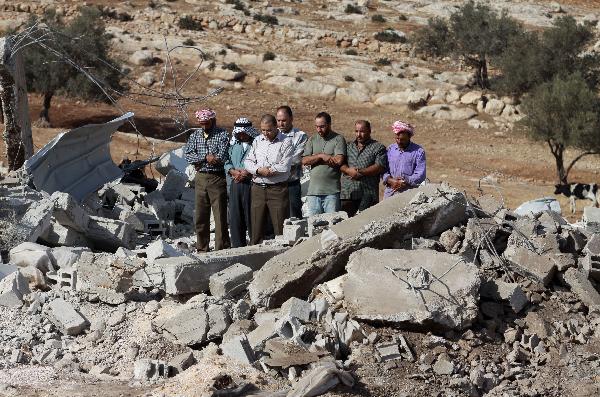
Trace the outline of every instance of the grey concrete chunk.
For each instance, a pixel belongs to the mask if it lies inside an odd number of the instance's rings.
[[[588,278],[595,280],[596,282],[600,282],[600,255],[593,255],[589,254],[581,260],[583,270],[588,274]]]
[[[247,286],[252,278],[252,269],[242,264],[236,264],[210,276],[209,283],[209,287],[211,295],[219,297],[232,297],[238,295],[247,289]]]
[[[429,250],[378,250],[370,248],[365,248],[351,255],[347,267],[348,274],[343,284],[345,305],[352,315],[359,320],[380,321],[387,323],[420,327],[433,325],[448,329],[464,329],[470,326],[477,317],[480,279],[477,267],[466,263],[458,256]],[[440,282],[432,276],[442,277]]]
[[[161,269],[164,277],[164,289],[167,294],[174,295],[203,292],[208,290],[209,278],[215,271],[196,258],[185,256],[179,256],[181,257],[162,258],[154,261],[154,268]]]
[[[590,206],[584,207],[583,215],[582,219],[584,223],[586,228],[589,232],[596,233],[600,233],[600,208]]]
[[[146,359],[137,360],[134,365],[133,375],[134,379],[142,381],[148,381],[161,379],[165,379],[171,376],[171,368],[167,362],[160,360]]]
[[[114,252],[120,247],[130,248],[131,249],[135,247],[137,237],[134,228],[129,224],[122,221],[93,216],[89,216],[88,230],[86,232],[86,237],[91,240],[96,248]]]
[[[73,307],[71,304],[63,299],[59,298],[52,301],[48,304],[48,319],[59,329],[61,333],[74,336],[79,334],[85,330],[89,325],[88,321],[78,312]]]
[[[258,325],[253,331],[248,334],[248,340],[251,346],[254,351],[259,351],[263,348],[266,341],[273,338],[277,336],[277,332],[275,328],[275,322],[269,321]]]
[[[223,305],[212,305],[207,308],[206,312],[208,316],[208,326],[207,339],[213,339],[222,336],[226,332],[228,328],[231,323],[231,319],[228,313],[227,308]]]
[[[247,337],[244,333],[233,337],[221,345],[221,349],[224,355],[240,363],[251,365],[255,361],[254,354]]]
[[[54,208],[53,217],[63,226],[68,227],[82,233],[87,232],[89,221],[89,216],[82,206],[76,201],[74,197],[66,193],[60,192],[54,192],[51,197],[54,202]]]
[[[588,278],[587,274],[581,270],[570,268],[562,275],[565,282],[584,304],[588,306],[600,305],[600,294],[594,287]]]
[[[491,298],[491,299],[508,301],[512,309],[517,313],[521,311],[530,302],[518,283],[509,283],[498,280],[491,280],[481,284],[480,291],[482,297]]]
[[[198,344],[206,341],[209,323],[208,315],[205,310],[203,305],[185,305],[175,309],[173,312],[161,315],[155,318],[152,323],[155,328],[169,339],[176,343],[190,346]]]
[[[594,255],[600,255],[600,234],[596,233],[594,233],[589,239],[587,243],[584,248],[584,252],[587,253]]]
[[[163,240],[159,239],[147,245],[146,252],[147,263],[153,263],[157,259],[161,258],[176,257],[183,256],[184,254]]]
[[[0,263],[0,280],[1,280],[8,275],[16,271],[20,268],[15,265]]]
[[[89,248],[85,247],[57,247],[51,249],[50,254],[50,258],[52,262],[57,268],[61,268],[70,267],[76,263],[80,259],[82,252],[91,252]]]
[[[161,186],[159,186],[159,189],[162,193],[165,200],[174,200],[180,197],[183,190],[188,180],[187,174],[176,170],[170,170],[166,176]]]
[[[249,287],[251,300],[256,306],[277,307],[291,297],[307,297],[314,286],[337,276],[342,272],[350,254],[364,247],[392,248],[396,242],[413,237],[432,237],[466,220],[466,201],[463,194],[456,190],[444,185],[429,184],[391,197],[349,219],[343,221],[331,227],[341,240],[332,247],[322,249],[320,236],[313,236],[270,260],[255,275]]]
[[[555,261],[551,254],[543,254],[541,255],[526,248],[513,245],[509,245],[503,255],[515,266],[527,276],[548,286],[551,282],[557,270],[557,266]]]
[[[280,315],[282,317],[294,317],[304,322],[308,322],[310,320],[311,308],[311,303],[306,301],[293,297],[288,300],[281,306]]]
[[[192,351],[182,353],[176,356],[169,361],[169,365],[172,369],[175,374],[178,374],[184,371],[196,363],[196,360]]]
[[[39,269],[43,272],[54,270],[50,256],[50,248],[39,244],[28,242],[24,242],[13,248],[9,251],[10,261],[11,263],[21,267],[33,266]]]
[[[14,308],[21,307],[24,295],[30,293],[28,283],[24,276],[18,271],[10,273],[0,280],[0,306]]]

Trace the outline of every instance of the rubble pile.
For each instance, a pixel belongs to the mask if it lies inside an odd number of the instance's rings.
[[[8,178],[0,182],[3,193],[3,216],[9,212],[18,220],[19,240],[6,240],[0,268],[0,366],[7,371],[36,366],[95,379],[128,382],[131,387],[152,387],[154,395],[231,395],[312,396],[354,388],[376,395],[531,395],[562,394],[573,384],[556,382],[558,374],[578,379],[580,389],[594,393],[599,362],[595,353],[600,346],[600,235],[596,233],[598,209],[588,207],[584,221],[571,225],[555,211],[542,209],[518,216],[489,195],[471,199],[449,186],[431,184],[399,194],[349,219],[344,212],[286,221],[284,235],[260,245],[199,254],[188,249],[193,237],[174,234],[189,226],[182,215],[193,196],[186,173],[170,168],[156,191],[148,193],[136,185],[107,184],[95,199],[80,203],[65,192],[46,195]]]

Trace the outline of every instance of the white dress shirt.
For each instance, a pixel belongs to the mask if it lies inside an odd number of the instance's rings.
[[[269,141],[263,134],[253,140],[252,145],[244,161],[244,167],[249,173],[253,175],[253,182],[261,184],[275,184],[288,181],[290,173],[292,154],[292,140],[280,131],[273,141]],[[275,173],[268,177],[257,175],[257,170],[264,167],[268,168]]]

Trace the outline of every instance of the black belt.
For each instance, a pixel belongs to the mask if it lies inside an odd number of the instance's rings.
[[[198,171],[197,169],[197,172],[203,174],[207,174],[216,175],[225,176],[225,172],[223,171],[207,171],[209,170],[203,171]]]
[[[288,184],[288,182],[287,181],[283,182],[270,184],[266,183],[259,183],[253,182],[253,185],[264,189],[270,187],[283,186],[287,186]]]

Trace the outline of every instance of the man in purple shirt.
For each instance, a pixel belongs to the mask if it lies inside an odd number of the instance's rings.
[[[388,170],[382,177],[385,188],[384,194],[384,198],[390,197],[396,194],[418,186],[426,179],[426,163],[425,152],[422,147],[412,142],[411,139],[414,134],[414,127],[407,123],[401,121],[397,121],[392,124],[392,129],[396,137],[396,142],[388,147],[387,154],[389,166]]]

